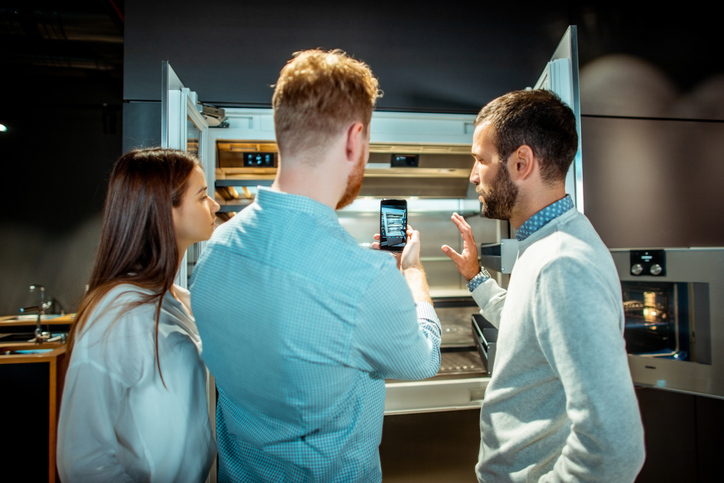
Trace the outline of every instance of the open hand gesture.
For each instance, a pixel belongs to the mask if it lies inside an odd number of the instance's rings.
[[[451,218],[461,233],[463,240],[463,249],[462,253],[458,253],[448,245],[442,246],[442,251],[452,260],[463,277],[469,281],[480,272],[480,265],[478,260],[477,247],[472,233],[472,229],[462,216],[454,212]]]

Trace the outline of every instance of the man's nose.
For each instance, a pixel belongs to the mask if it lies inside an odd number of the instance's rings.
[[[478,185],[480,180],[478,173],[477,164],[479,163],[475,162],[472,168],[471,173],[469,177],[469,181],[474,185]]]

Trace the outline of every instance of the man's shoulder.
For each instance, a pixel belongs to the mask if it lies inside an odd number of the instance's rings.
[[[541,230],[542,236],[531,243],[529,250],[544,253],[550,258],[568,255],[572,256],[578,253],[582,253],[605,255],[609,251],[586,216],[574,209],[552,221],[549,226]]]
[[[222,246],[227,245],[234,240],[251,227],[255,226],[257,217],[255,204],[251,204],[231,218],[216,228],[210,240],[208,241],[207,246]]]
[[[604,243],[587,217],[581,213],[576,211],[575,216],[571,217],[567,222],[562,224],[560,229],[561,239],[561,255],[578,261],[592,264],[597,266],[606,265],[611,265],[606,268],[613,268],[613,261],[609,250]]]
[[[201,272],[208,268],[228,270],[268,267],[273,267],[281,273],[295,274],[309,278],[320,277],[324,279],[344,277],[372,278],[387,266],[395,266],[394,258],[389,254],[363,247],[334,219],[319,218],[302,212],[291,213],[283,219],[276,220],[276,215],[268,216],[252,205],[218,228],[207,245],[195,270]]]
[[[295,244],[299,246],[307,244],[320,244],[329,238],[337,238],[341,227],[334,217],[323,216],[301,210],[285,209],[283,205],[261,206],[257,203],[253,203],[217,228],[206,246],[231,248],[261,245],[269,249],[274,249],[285,244]]]
[[[541,241],[537,248],[537,254],[539,258],[538,277],[551,277],[555,279],[572,279],[582,286],[595,287],[603,289],[616,291],[620,290],[616,269],[610,252],[598,235],[592,225],[584,215],[579,212],[560,225],[554,234]]]
[[[538,273],[547,267],[549,272],[558,268],[565,272],[582,270],[615,275],[615,267],[609,251],[588,219],[581,212],[576,211],[572,213],[567,213],[552,222],[550,226],[545,228],[546,233],[530,245],[521,256],[527,270],[531,270]]]

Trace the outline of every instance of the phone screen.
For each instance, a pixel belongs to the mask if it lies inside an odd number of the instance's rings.
[[[405,200],[386,199],[381,201],[380,216],[380,249],[394,251],[402,251],[406,243],[407,236],[406,232],[407,224],[407,205]]]

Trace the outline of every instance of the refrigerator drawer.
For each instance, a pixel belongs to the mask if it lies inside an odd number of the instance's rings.
[[[481,406],[485,390],[489,381],[489,377],[477,377],[475,378],[428,380],[423,381],[405,382],[390,381],[386,382],[385,415],[403,414],[469,409]]]

